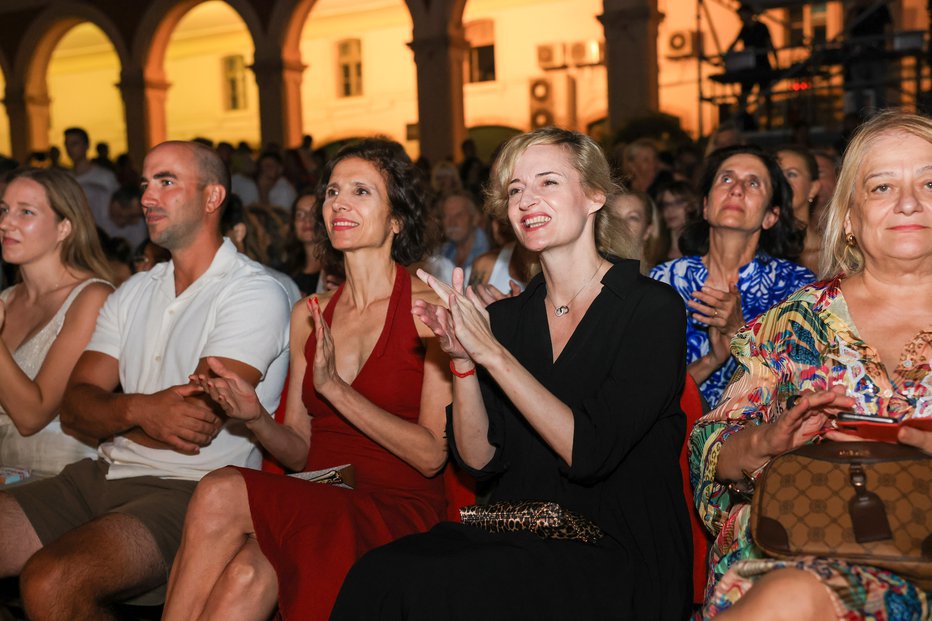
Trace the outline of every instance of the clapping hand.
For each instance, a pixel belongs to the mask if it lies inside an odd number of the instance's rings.
[[[419,269],[417,274],[420,279],[433,289],[440,299],[447,301],[447,306],[429,304],[422,301],[416,302],[412,310],[440,339],[441,347],[453,358],[470,359],[481,365],[484,359],[493,353],[498,344],[491,331],[486,306],[472,288],[464,288],[464,274],[462,269],[455,267],[451,285],[447,285],[423,270]]]
[[[709,327],[711,336],[713,327],[730,341],[745,322],[742,311],[740,293],[735,283],[729,283],[729,291],[722,291],[710,286],[705,286],[701,289],[692,293],[692,297],[697,298],[688,300],[686,304],[697,312],[692,313],[693,318]]]
[[[333,341],[329,326],[323,318],[317,296],[312,296],[306,301],[315,325],[315,333],[316,345],[313,363],[314,388],[322,395],[326,396],[327,391],[331,390],[343,382],[336,371],[335,350]]]
[[[193,383],[202,388],[207,395],[220,406],[228,417],[244,421],[248,423],[257,419],[265,413],[258,398],[254,387],[225,366],[218,358],[208,357],[207,362],[209,368],[218,377],[209,377],[203,374],[191,375],[190,379]]]

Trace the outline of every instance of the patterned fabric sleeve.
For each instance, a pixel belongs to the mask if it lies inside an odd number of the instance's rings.
[[[690,478],[694,493],[694,502],[707,529],[714,535],[718,534],[732,506],[736,501],[728,487],[716,478],[718,457],[723,443],[733,434],[744,429],[748,424],[758,425],[771,419],[770,411],[778,383],[779,376],[764,357],[755,354],[759,348],[754,337],[759,328],[760,318],[747,326],[738,333],[732,343],[732,353],[738,362],[739,366],[718,407],[698,421],[690,436],[689,445]]]

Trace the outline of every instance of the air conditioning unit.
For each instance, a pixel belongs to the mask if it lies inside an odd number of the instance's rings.
[[[529,109],[530,113],[529,124],[532,129],[552,125],[571,130],[576,129],[577,122],[576,115],[576,83],[573,77],[562,73],[554,74],[531,79],[529,83]]]
[[[671,32],[666,39],[666,45],[665,56],[669,59],[678,59],[695,58],[700,54],[702,46],[702,41],[701,32],[690,30],[679,30]]]
[[[539,67],[544,70],[562,68],[566,66],[565,61],[565,47],[563,43],[552,43],[537,46],[537,58]]]
[[[604,64],[604,42],[596,40],[587,40],[571,43],[568,47],[568,57],[569,64],[576,66],[587,66]]]

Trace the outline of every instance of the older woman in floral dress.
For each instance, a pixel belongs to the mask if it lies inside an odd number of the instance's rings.
[[[870,416],[932,416],[932,120],[900,113],[885,113],[865,125],[849,146],[829,214],[821,266],[823,281],[801,289],[742,329],[731,345],[740,367],[716,410],[699,421],[690,438],[691,475],[700,515],[716,537],[710,553],[710,581],[703,617],[707,619],[846,619],[916,620],[929,618],[928,595],[904,578],[888,571],[826,558],[802,557],[789,560],[768,559],[752,540],[749,525],[750,505],[728,484],[754,477],[774,456],[807,443],[819,432],[836,441],[853,438],[830,430],[832,416],[844,410]],[[921,445],[932,451],[931,434],[911,430],[899,436],[901,442]]]

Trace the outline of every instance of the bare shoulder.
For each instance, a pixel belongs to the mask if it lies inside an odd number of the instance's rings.
[[[471,273],[468,284],[472,285],[488,283],[495,265],[499,252],[497,249],[483,254],[476,258],[472,265]]]
[[[491,269],[498,257],[500,250],[494,250],[482,254],[473,261],[473,270],[480,269]]]
[[[114,289],[109,283],[99,282],[94,282],[84,287],[75,298],[68,312],[70,314],[74,312],[80,313],[88,310],[92,310],[96,313],[100,308]]]

